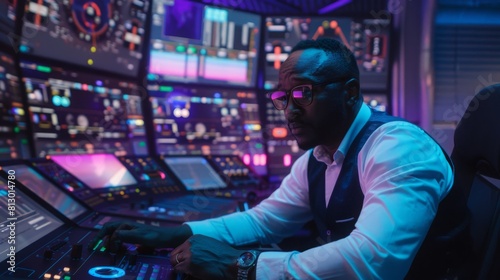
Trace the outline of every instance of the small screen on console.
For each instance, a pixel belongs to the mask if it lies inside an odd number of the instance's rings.
[[[165,162],[186,187],[186,189],[190,191],[211,189],[224,188],[228,186],[217,173],[206,159],[202,157],[169,157],[164,159]]]
[[[25,186],[35,193],[41,198],[49,203],[62,214],[71,219],[75,218],[86,211],[86,210],[83,206],[50,182],[32,168],[21,163],[20,165],[14,165],[6,167],[10,170],[15,170],[16,174],[16,179],[22,183]]]
[[[51,159],[88,186],[93,189],[131,185],[138,183],[125,166],[113,155],[109,154],[73,154],[71,155],[57,155],[51,156]]]
[[[28,197],[20,188],[13,187],[0,177],[0,209],[1,217],[7,217],[0,222],[0,260],[2,263],[8,258],[10,258],[9,254],[16,254],[21,250],[45,236],[63,224],[62,222],[41,206]],[[11,231],[13,231],[15,236],[15,244],[13,244],[11,236]],[[15,202],[8,200],[14,197]],[[15,211],[10,210],[14,206],[15,204]],[[15,224],[14,228],[8,226],[13,224]],[[13,246],[16,250],[11,250]]]

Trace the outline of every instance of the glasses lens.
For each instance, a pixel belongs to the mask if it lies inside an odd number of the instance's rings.
[[[270,94],[270,97],[275,107],[279,110],[283,110],[286,106],[288,99],[285,91],[275,91]]]
[[[306,85],[307,86],[299,86],[293,89],[291,93],[294,101],[297,105],[304,106],[310,105],[312,101],[312,94],[311,87]]]

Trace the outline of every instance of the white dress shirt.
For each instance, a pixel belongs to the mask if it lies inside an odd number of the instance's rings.
[[[259,256],[256,273],[257,279],[402,279],[406,274],[436,214],[439,202],[450,192],[453,181],[453,173],[439,146],[420,128],[410,123],[401,121],[394,121],[382,125],[370,136],[358,155],[359,182],[364,195],[363,206],[354,230],[345,238],[301,252],[264,252]],[[293,165],[290,174],[285,177],[280,186],[272,195],[250,210],[204,221],[188,222],[194,234],[203,234],[234,245],[245,245],[255,243],[269,244],[277,242],[297,232],[304,224],[312,219],[309,201],[307,170],[310,151],[301,156]],[[370,117],[372,112],[364,103],[332,159],[323,152],[322,147],[317,147],[312,151],[317,159],[327,164],[326,177],[325,201],[328,202],[339,174],[345,156],[353,140]]]

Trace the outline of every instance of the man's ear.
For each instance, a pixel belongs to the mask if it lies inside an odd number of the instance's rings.
[[[360,93],[359,81],[354,78],[352,78],[346,82],[344,86],[347,92],[346,98],[347,100],[348,105],[353,106],[357,101],[359,99]]]

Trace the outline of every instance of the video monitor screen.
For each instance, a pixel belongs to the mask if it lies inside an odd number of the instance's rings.
[[[277,86],[279,69],[290,53],[292,49],[300,40],[327,37],[339,40],[353,51],[360,70],[360,84],[362,90],[388,90],[390,68],[389,61],[389,38],[391,27],[389,20],[373,19],[363,19],[336,17],[267,17],[265,21],[265,40],[264,44],[265,54],[265,89],[273,89]]]
[[[137,76],[144,46],[145,25],[150,2],[146,0],[74,0],[70,1],[52,0],[26,0],[24,11],[23,25],[19,49],[23,53],[87,67],[130,76]]]
[[[19,79],[13,55],[0,51],[0,159],[30,158],[29,147],[29,143],[27,131],[27,115],[23,106],[22,97]]]
[[[153,82],[171,81],[180,82],[241,86],[248,87],[255,86],[256,79],[260,34],[260,28],[261,16],[254,14],[210,6],[186,0],[153,0],[151,23],[148,81]]]
[[[28,102],[28,109],[31,120],[36,156],[41,157],[54,154],[83,153],[113,153],[118,156],[129,155],[145,155],[148,151],[141,103],[143,99],[140,95],[140,87],[130,81],[78,71],[74,71],[53,65],[46,65],[22,61],[21,66]]]
[[[264,154],[262,129],[256,92],[248,90],[236,90],[208,88],[196,88],[184,86],[149,86],[150,102],[152,109],[154,132],[157,152],[161,155],[237,155],[243,158],[248,156],[252,159],[249,165],[253,167],[260,175],[265,171],[265,161],[261,160]]]
[[[39,197],[48,202],[63,215],[70,219],[74,219],[85,212],[86,208],[67,194],[46,179],[32,168],[22,164],[17,165],[4,166],[5,169],[11,170],[15,170],[17,180],[32,191]]]
[[[47,210],[27,196],[20,188],[12,187],[9,182],[0,177],[0,211],[3,218],[0,222],[0,261],[3,262],[9,257],[8,254],[12,254],[9,247],[14,246],[15,250],[14,254],[40,239],[59,227],[64,223]],[[12,239],[8,239],[11,235],[9,224],[15,222],[15,244],[12,243]],[[15,201],[10,201],[11,197],[15,197]],[[13,212],[11,209],[15,209]]]
[[[76,155],[57,155],[51,156],[51,159],[89,187],[93,189],[99,189],[111,187],[118,187],[137,184],[136,180],[129,171],[114,155],[108,154],[93,154],[85,155],[80,154]]]
[[[212,189],[226,188],[227,185],[204,157],[166,157],[164,161],[185,186],[188,191],[194,191]]]

